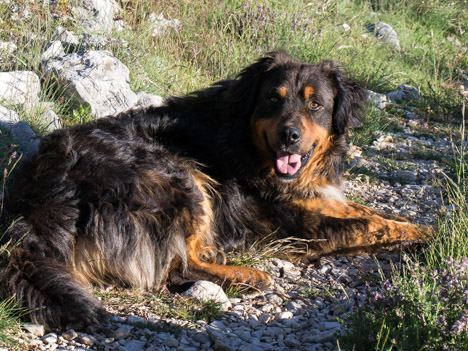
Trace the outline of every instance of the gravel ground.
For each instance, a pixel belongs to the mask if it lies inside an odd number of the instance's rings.
[[[22,344],[38,350],[83,350],[87,349],[132,351],[141,350],[302,350],[338,350],[335,334],[341,327],[338,319],[351,310],[356,303],[365,297],[365,284],[378,281],[380,268],[385,274],[401,264],[401,255],[397,253],[381,253],[377,256],[333,257],[323,258],[313,264],[293,263],[275,258],[267,259],[262,265],[274,276],[274,283],[268,290],[244,294],[229,299],[231,307],[219,318],[209,322],[178,317],[170,317],[154,307],[155,299],[150,296],[137,302],[128,302],[120,293],[102,299],[104,303],[114,314],[111,331],[104,335],[89,329],[84,334],[70,330],[60,335],[52,333],[43,336],[40,328],[29,328],[34,334],[27,332],[19,337]],[[437,217],[442,210],[450,211],[441,198],[440,189],[436,184],[447,166],[452,149],[448,134],[444,135],[437,123],[428,124],[409,114],[399,120],[400,132],[377,134],[371,145],[361,148],[351,146],[345,193],[350,199],[364,203],[374,208],[409,216],[420,223],[433,225],[437,223]]]

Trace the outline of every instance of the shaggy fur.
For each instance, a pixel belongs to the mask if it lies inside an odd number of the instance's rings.
[[[363,94],[358,84],[344,75],[334,62],[325,62],[315,65],[293,61],[281,50],[262,58],[242,71],[236,79],[217,83],[208,89],[168,100],[163,107],[131,112],[54,132],[42,139],[38,152],[25,164],[8,193],[8,210],[17,220],[2,240],[9,243],[11,256],[1,271],[0,284],[3,296],[16,295],[31,311],[30,318],[48,329],[59,329],[69,326],[78,327],[107,320],[105,311],[89,292],[89,284],[126,286],[155,289],[168,280],[173,283],[206,279],[221,283],[243,283],[261,287],[270,284],[270,275],[252,268],[225,266],[223,250],[240,249],[268,235],[278,239],[292,236],[308,239],[310,256],[369,251],[423,238],[418,229],[401,218],[384,214],[345,200],[340,190],[346,146],[345,137],[346,129],[352,119],[358,118]]]

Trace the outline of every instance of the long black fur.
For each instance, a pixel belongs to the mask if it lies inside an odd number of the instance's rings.
[[[2,243],[9,243],[11,256],[0,272],[1,296],[15,295],[31,310],[30,319],[51,329],[102,322],[106,317],[104,310],[83,285],[73,277],[70,267],[77,249],[84,243],[93,245],[115,270],[101,272],[100,284],[135,285],[134,280],[124,278],[127,266],[135,263],[136,269],[153,271],[152,288],[156,288],[166,279],[172,260],[184,258],[183,246],[186,234],[201,212],[202,197],[191,175],[196,169],[214,179],[216,194],[212,196],[214,213],[213,229],[217,246],[225,250],[241,248],[275,231],[276,237],[299,236],[326,238],[330,231],[343,231],[343,224],[306,213],[288,202],[293,199],[306,199],[315,196],[313,184],[298,189],[271,178],[262,167],[250,135],[250,117],[255,107],[258,91],[264,72],[293,64],[283,51],[271,54],[248,67],[234,80],[220,82],[207,89],[182,97],[168,99],[163,107],[130,112],[54,132],[42,138],[38,152],[18,171],[14,184],[8,191],[8,212],[16,221],[3,238]],[[346,148],[345,129],[349,119],[359,117],[362,92],[357,84],[345,77],[335,64],[328,62],[320,66],[334,82],[337,91],[333,122],[334,144],[326,165],[319,171],[333,184],[339,185]],[[142,252],[143,241],[153,256],[150,262],[155,267],[147,267],[134,256]]]

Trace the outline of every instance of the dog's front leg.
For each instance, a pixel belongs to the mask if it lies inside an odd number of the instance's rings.
[[[323,255],[338,253],[350,253],[371,252],[399,245],[408,246],[427,241],[431,235],[431,231],[408,222],[402,217],[386,214],[355,203],[330,200],[315,199],[308,201],[295,202],[295,210],[298,214],[297,223],[303,228],[298,228],[298,235],[308,239],[313,239],[309,245],[311,257],[316,257]]]

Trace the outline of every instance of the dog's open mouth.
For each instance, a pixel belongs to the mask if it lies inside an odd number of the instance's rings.
[[[303,155],[286,151],[273,151],[270,145],[266,136],[265,137],[268,147],[271,155],[273,159],[275,171],[279,179],[283,181],[290,181],[298,177],[305,166],[308,162],[315,148],[315,143],[307,153]]]

